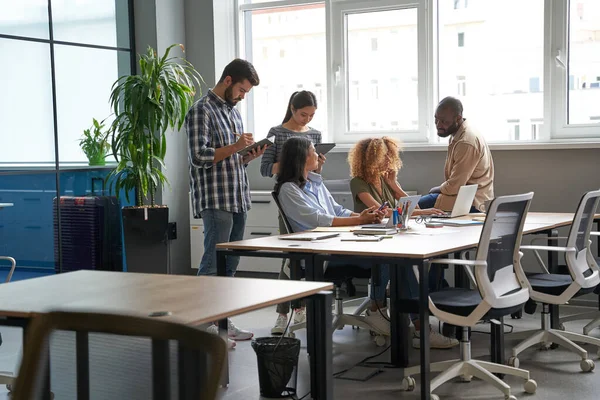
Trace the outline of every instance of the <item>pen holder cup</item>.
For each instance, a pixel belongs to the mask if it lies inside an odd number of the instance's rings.
[[[399,216],[399,227],[400,231],[404,231],[408,230],[408,223],[409,219],[407,214],[405,213],[401,213]]]

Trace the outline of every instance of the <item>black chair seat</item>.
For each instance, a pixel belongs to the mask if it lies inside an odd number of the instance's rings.
[[[531,285],[534,290],[543,293],[557,296],[564,292],[573,281],[570,275],[564,274],[548,274],[543,273],[539,274],[527,274],[527,277]],[[578,293],[574,297],[581,296],[593,292],[596,288],[588,288],[586,289],[580,289]],[[589,270],[584,273],[586,277],[593,273]]]
[[[468,316],[481,303],[482,299],[478,291],[460,288],[445,288],[436,292],[430,293],[430,297],[438,309],[443,311],[462,316]],[[519,305],[511,307],[498,309],[491,308],[482,319],[499,318],[516,312],[522,309],[524,303]],[[418,300],[413,298],[413,302]]]
[[[363,278],[367,279],[371,277],[371,269],[359,268],[361,267],[350,265],[345,265],[343,266],[335,266],[327,268],[324,273],[324,277],[326,281],[335,283],[339,282],[343,282],[350,278]]]

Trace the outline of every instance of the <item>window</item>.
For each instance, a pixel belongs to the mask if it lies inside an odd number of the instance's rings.
[[[568,74],[579,78],[579,85],[569,85],[568,96],[568,124],[583,124],[598,123],[598,121],[593,121],[590,117],[598,114],[598,106],[600,102],[600,58],[600,1],[571,0],[570,5],[568,59]]]
[[[600,0],[323,0],[239,0],[243,53],[255,57],[262,53],[250,51],[254,45],[268,46],[268,53],[274,59],[282,47],[286,51],[278,63],[254,60],[261,77],[270,81],[269,103],[256,107],[248,101],[248,122],[267,129],[277,121],[272,110],[288,102],[283,93],[301,82],[306,89],[315,88],[329,104],[326,111],[321,104],[317,113],[319,127],[334,142],[351,144],[368,135],[392,135],[406,142],[439,143],[433,124],[433,116],[437,102],[445,96],[456,96],[463,101],[466,116],[492,142],[536,140],[542,142],[590,138],[600,140],[598,103],[600,105]],[[313,45],[309,51],[302,45],[277,46],[282,40],[311,35]],[[260,87],[253,91],[257,102],[261,91]],[[262,13],[272,17],[257,22]],[[299,71],[296,61],[302,64],[304,71]],[[284,26],[273,24],[279,20]]]
[[[490,142],[496,141],[519,140],[521,136],[519,125],[510,121],[543,118],[543,93],[539,85],[532,91],[530,76],[543,77],[544,11],[544,0],[488,0],[480,7],[473,6],[469,14],[458,20],[453,17],[453,0],[439,0],[439,31],[438,35],[439,63],[438,75],[439,97],[454,96],[460,98],[464,107],[464,116],[480,128]],[[464,45],[464,28],[470,33],[469,46],[463,46],[457,54],[456,37],[458,31],[459,46]],[[464,76],[469,76],[469,91],[465,86]],[[509,30],[504,29],[507,21],[511,21]]]
[[[382,8],[378,9],[368,2],[353,4],[349,7],[342,2],[332,4],[332,14],[338,23],[333,30],[341,33],[341,37],[333,41],[333,64],[336,71],[333,87],[333,117],[329,126],[334,134],[334,140],[339,143],[351,143],[366,135],[378,135],[387,134],[396,135],[403,140],[408,141],[422,139],[419,123],[420,119],[420,103],[419,88],[420,83],[418,21],[419,12],[417,8],[399,5],[397,1],[378,1]],[[373,51],[375,42],[377,51]]]
[[[48,1],[42,0],[0,1],[0,54],[7,59],[20,61],[0,63],[0,86],[4,90],[0,100],[0,159],[2,164],[55,164],[55,146],[58,150],[60,164],[88,162],[78,143],[83,131],[91,126],[93,117],[101,121],[110,115],[109,97],[111,86],[119,77],[130,73],[133,59],[130,47],[128,0],[101,2],[90,0],[65,0],[52,2],[52,21],[50,21]]]
[[[295,6],[269,7],[261,8],[260,4],[252,5],[248,2],[247,6],[242,6],[243,20],[245,35],[244,57],[253,63],[261,80],[261,84],[251,91],[245,103],[247,119],[246,128],[249,132],[253,132],[256,138],[265,138],[270,128],[282,122],[291,94],[299,90],[307,90],[313,92],[317,98],[318,109],[310,126],[321,131],[326,130],[327,112],[327,91],[322,89],[327,86],[326,70],[325,15],[325,4],[307,4]],[[278,57],[266,58],[267,54],[277,54]],[[262,49],[261,53],[252,49]]]

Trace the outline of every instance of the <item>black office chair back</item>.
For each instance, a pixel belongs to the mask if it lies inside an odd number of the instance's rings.
[[[519,195],[498,197],[491,202],[482,231],[476,259],[487,260],[487,277],[493,286],[497,272],[512,265],[520,259],[519,254],[522,236],[522,231],[533,193]],[[508,291],[520,289],[520,285],[515,285],[507,289]],[[510,272],[512,277],[513,270],[511,267],[506,273]]]
[[[289,222],[289,221],[284,213],[280,203],[276,192],[272,191],[271,193],[277,207],[280,215],[284,223],[285,229],[286,227],[287,232],[281,232],[282,234],[287,233],[293,233],[293,231]]]
[[[227,351],[225,341],[220,337],[192,327],[165,321],[120,315],[61,312],[49,312],[33,319],[28,329],[22,362],[14,389],[13,400],[42,399],[47,391],[44,384],[49,360],[52,371],[52,391],[56,398],[88,398],[167,399],[216,399]],[[81,353],[90,355],[88,361],[75,360]],[[82,339],[73,344],[75,337]]]
[[[589,192],[583,195],[575,215],[575,218],[571,227],[568,238],[568,246],[572,245],[576,248],[578,253],[589,248],[590,233],[598,207],[600,200],[600,190]]]

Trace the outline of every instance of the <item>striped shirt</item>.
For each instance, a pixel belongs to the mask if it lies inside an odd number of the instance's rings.
[[[268,147],[262,156],[260,170],[262,176],[269,177],[273,177],[272,168],[274,163],[278,162],[283,145],[288,138],[293,137],[307,137],[314,144],[321,144],[321,132],[312,128],[305,132],[296,132],[283,127],[282,125],[278,125],[270,129],[270,130],[267,136],[269,138],[273,136],[275,137],[270,140],[274,142],[274,145]]]
[[[188,154],[190,165],[189,169],[194,217],[200,219],[200,212],[206,209],[217,209],[230,212],[239,213],[248,211],[251,206],[249,184],[243,157],[236,153],[215,164],[214,161],[215,149],[233,144],[238,140],[233,132],[240,133],[244,132],[242,119],[238,110],[210,90],[193,105],[186,116],[185,124],[188,137]]]

